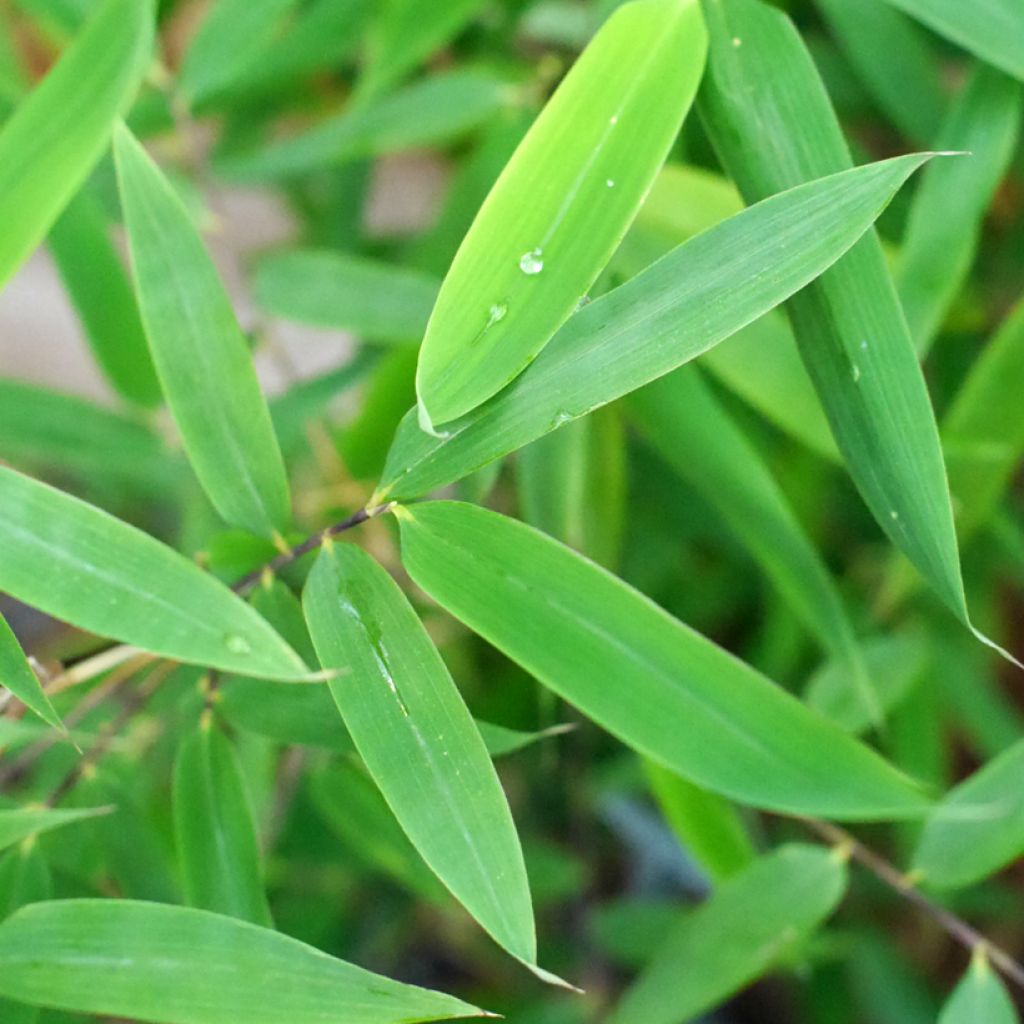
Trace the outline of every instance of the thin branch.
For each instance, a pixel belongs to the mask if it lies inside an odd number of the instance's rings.
[[[965,921],[932,900],[915,887],[912,880],[878,853],[862,844],[842,828],[828,822],[804,817],[802,822],[813,832],[831,845],[849,850],[851,858],[862,865],[878,879],[930,917],[956,941],[973,953],[983,952],[987,960],[1024,991],[1024,966],[1002,948],[993,944],[990,940]]]

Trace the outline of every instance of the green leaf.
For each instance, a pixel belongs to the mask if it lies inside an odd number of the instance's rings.
[[[955,504],[958,532],[964,540],[987,520],[1008,486],[1024,452],[1024,418],[1020,413],[1020,397],[1024,390],[1024,299],[1021,299],[975,361],[943,420],[942,437],[949,467],[950,488]]]
[[[213,723],[211,713],[205,712],[197,729],[186,735],[179,746],[175,764],[173,798],[175,828],[186,901],[195,907],[221,913],[269,927],[272,923],[264,889],[256,829],[239,762],[231,742]]]
[[[20,910],[0,926],[0,993],[31,1004],[109,1016],[134,1017],[161,1024],[260,1024],[317,1024],[342,1020],[356,1024],[394,1024],[485,1015],[453,997],[393,981],[331,957],[289,937],[233,919],[190,908],[117,900],[62,900],[38,904]]]
[[[910,156],[867,166],[791,190],[756,205],[680,246],[633,280],[581,309],[563,327],[528,370],[486,405],[446,428],[446,437],[432,437],[418,430],[414,414],[408,414],[395,439],[375,501],[416,496],[453,481],[563,425],[651,381],[698,356],[794,294],[841,256],[871,224],[902,183],[928,157]]]
[[[577,307],[613,253],[651,185],[692,102],[703,68],[707,42],[697,0],[637,0],[619,7],[577,61],[511,158],[474,221],[445,279],[424,338],[417,375],[419,406],[423,424],[446,423],[474,409],[520,374]]]
[[[232,524],[263,535],[286,529],[289,519],[289,493],[283,463],[249,350],[217,272],[177,193],[123,124],[115,134],[115,157],[142,317],[160,380],[197,477],[219,513]]]
[[[230,86],[235,79],[246,70],[256,56],[264,50],[292,8],[298,6],[298,0],[217,0],[189,45],[182,62],[178,85],[193,106],[200,106],[206,99]]]
[[[880,526],[913,563],[955,615],[969,625],[951,509],[938,433],[928,393],[877,236],[872,231],[818,280],[791,299],[787,307],[800,350],[849,471]],[[706,9],[711,37],[711,60],[698,103],[710,136],[744,196],[751,201],[818,176],[844,170],[851,163],[845,140],[813,63],[793,25],[779,10],[751,0],[709,0]]]
[[[111,808],[54,809],[42,807],[27,807],[14,809],[0,808],[0,849],[6,849],[34,835],[109,813]]]
[[[4,618],[0,615],[0,689],[6,689],[47,723],[58,729],[64,729],[61,721],[44,690],[39,679],[29,663],[15,635]]]
[[[64,206],[81,185],[107,145],[115,121],[132,100],[151,55],[154,16],[152,0],[105,0],[75,41],[37,88],[22,102],[0,132],[0,223],[4,224],[0,246],[0,283],[1,287],[45,236]]]
[[[831,914],[846,891],[847,874],[844,862],[836,853],[821,848],[792,844],[756,860],[740,874],[721,884],[704,904],[684,916],[663,941],[655,957],[606,1021],[610,1024],[672,1024],[691,1019],[718,1004],[772,968]]]
[[[978,65],[954,103],[935,144],[937,149],[965,151],[964,158],[937,161],[924,171],[911,209],[899,261],[897,281],[901,303],[918,353],[926,353],[949,308],[966,279],[975,256],[983,219],[1016,149],[1022,112],[1022,84],[985,65]]]
[[[1019,1018],[1013,1003],[998,975],[994,972],[983,953],[976,953],[969,968],[944,1006],[938,1020],[939,1024],[1019,1024]]]
[[[430,502],[396,510],[401,522],[403,563],[416,583],[443,606],[554,691],[626,743],[693,782],[742,802],[783,812],[861,819],[919,815],[928,804],[913,784],[876,755],[740,661],[673,618],[617,578],[530,527],[488,511],[452,502]]]
[[[683,367],[628,397],[630,416],[664,459],[712,505],[765,571],[775,587],[827,652],[839,661],[857,692],[866,714],[876,722],[880,717],[878,705],[859,651],[853,629],[836,586],[828,570],[793,513],[786,498],[754,447],[730,418],[694,367]]]
[[[1019,783],[1024,769],[1024,741],[1020,741],[987,763],[966,780],[955,787],[933,809],[926,822],[914,859],[914,871],[920,872],[927,884],[942,888],[957,888],[971,885],[1005,866],[1024,852],[1024,790]]]
[[[352,108],[323,121],[309,131],[258,150],[226,154],[214,163],[219,175],[232,180],[262,180],[292,176],[333,167],[349,161],[432,144],[458,137],[494,117],[509,100],[507,82],[491,74],[474,70],[459,70],[432,76],[386,96]]]
[[[162,656],[232,672],[281,679],[303,677],[308,671],[293,650],[243,601],[192,562],[141,531],[89,505],[6,468],[0,467],[0,536],[5,554],[0,563],[0,589],[36,608],[83,629],[133,645]]]
[[[1017,0],[971,0],[970,4],[962,0],[887,0],[932,29],[986,61],[1024,81],[1024,9]]]
[[[39,849],[39,844],[30,841],[21,844],[18,848],[9,850],[0,857],[0,920],[24,905],[52,898],[52,879],[50,870]],[[7,1024],[36,1024],[39,1013],[37,1008],[0,999],[0,1018]]]
[[[87,190],[82,190],[71,201],[50,230],[48,245],[65,286],[77,311],[87,338],[98,363],[115,390],[126,399],[147,407],[159,405],[162,395],[148,347],[137,303],[124,268],[109,236],[109,224],[99,200]]]
[[[438,283],[433,277],[417,271],[340,252],[307,250],[292,250],[270,256],[258,264],[253,284],[255,302],[273,316],[323,327],[346,329],[368,340],[390,342],[419,342],[437,296]]]
[[[325,668],[351,666],[351,674],[328,684],[356,747],[409,838],[445,885],[500,945],[526,964],[535,964],[536,950],[532,907],[521,849],[506,799],[475,724],[444,664],[404,595],[385,570],[358,548],[348,544],[325,547],[311,573],[304,592],[304,606],[316,649]]]

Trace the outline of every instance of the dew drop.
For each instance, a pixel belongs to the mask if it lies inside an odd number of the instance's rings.
[[[609,188],[614,188],[616,182],[612,179],[607,179],[606,182],[606,186]]]
[[[890,510],[890,518],[895,521],[899,519],[899,513],[895,510]]]
[[[614,115],[610,118],[609,123],[612,125],[617,125],[618,121],[618,115]]]
[[[858,365],[853,365],[852,370],[852,378],[854,383],[858,383],[861,378],[861,371]]]
[[[235,634],[228,634],[224,637],[224,641],[229,651],[235,654],[244,655],[251,653],[251,646],[242,636]]]
[[[592,300],[588,294],[584,294],[578,301],[574,311],[577,312],[589,304]]]
[[[560,411],[553,420],[552,429],[556,429],[564,425],[574,419],[573,415],[567,411]]]
[[[733,37],[731,41],[733,46],[737,48],[742,45],[742,39],[738,37]]]
[[[507,304],[503,303],[496,303],[490,307],[487,325],[488,328],[501,321],[505,318],[508,312]]]
[[[861,350],[866,351],[868,348],[868,344],[867,340],[863,340],[860,342],[860,346]]]
[[[520,259],[519,264],[520,270],[528,276],[533,276],[538,274],[544,269],[544,262],[542,256],[542,250],[537,248],[523,254]]]

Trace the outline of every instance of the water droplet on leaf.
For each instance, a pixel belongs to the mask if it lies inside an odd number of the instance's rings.
[[[235,654],[244,655],[251,653],[251,647],[248,641],[242,636],[235,634],[226,634],[224,641],[229,651]]]
[[[531,276],[539,274],[544,269],[544,262],[542,256],[542,250],[538,248],[523,254],[519,262],[520,270],[526,275]]]
[[[507,304],[503,303],[497,303],[490,306],[487,328],[501,321],[506,317],[508,310]]]

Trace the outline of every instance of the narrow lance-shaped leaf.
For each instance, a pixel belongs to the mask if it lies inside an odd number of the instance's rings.
[[[9,850],[0,858],[0,921],[24,905],[52,898],[52,877],[49,867],[40,851],[39,844],[29,840],[17,848]],[[6,1024],[36,1024],[39,1016],[38,1008],[0,998],[0,1019]]]
[[[763,568],[784,599],[846,671],[868,717],[876,722],[882,716],[841,598],[826,566],[800,526],[786,499],[757,452],[727,414],[694,367],[684,367],[629,396],[630,415],[659,453],[717,510]]]
[[[0,589],[36,608],[83,629],[142,648],[159,655],[230,672],[290,680],[308,674],[297,655],[247,604],[185,557],[141,531],[89,505],[13,471],[0,466],[0,540],[5,554],[0,561]]]
[[[720,885],[704,905],[684,915],[660,946],[657,954],[608,1019],[608,1024],[676,1024],[693,1019],[767,972],[829,916],[842,898],[847,884],[845,861],[833,850],[793,844],[755,861],[741,873]]]
[[[584,307],[567,322],[528,370],[481,408],[446,427],[445,437],[432,437],[418,430],[414,412],[408,415],[398,430],[375,501],[413,497],[455,480],[561,426],[673,370],[744,327],[806,285],[850,248],[871,224],[904,181],[928,157],[909,156],[848,171],[765,200],[683,244],[628,283]]]
[[[923,174],[911,209],[900,255],[897,281],[901,303],[918,353],[926,354],[973,262],[984,215],[1014,153],[1019,135],[1022,106],[1022,84],[985,65],[978,65],[951,108],[936,144],[938,149],[965,152],[962,158],[934,162]]]
[[[789,301],[788,310],[800,350],[854,481],[882,529],[911,560],[951,611],[969,625],[948,490],[936,423],[925,383],[877,236],[872,231],[822,277]],[[843,170],[851,164],[846,143],[811,58],[792,24],[782,12],[753,0],[708,0],[706,10],[711,38],[711,58],[699,102],[708,133],[745,197],[751,201],[817,176]]]
[[[913,784],[879,757],[737,659],[676,620],[620,580],[545,535],[496,513],[452,502],[432,502],[397,509],[401,524],[403,563],[417,584],[447,609],[552,689],[629,745],[694,782],[742,802],[779,811],[853,819],[918,816],[928,804]]]
[[[1020,784],[1024,766],[1024,741],[1020,741],[986,764],[970,777],[956,787],[934,808],[926,822],[914,859],[914,867],[928,884],[943,888],[965,887],[1002,868],[1024,852],[1024,788]]]
[[[525,963],[535,965],[536,951],[533,916],[524,863],[510,811],[481,737],[444,664],[403,593],[383,568],[358,548],[348,544],[325,547],[311,573],[304,594],[304,605],[313,640],[324,668],[351,666],[352,673],[329,684],[340,712],[365,763],[410,839],[436,874],[499,944]]]
[[[0,809],[0,849],[5,849],[31,836],[111,812],[111,808],[54,809],[42,807],[27,807],[14,809]]]
[[[985,955],[983,946],[978,946],[969,968],[944,1006],[938,1019],[939,1024],[1019,1024],[1019,1017],[1013,1003],[1002,982],[990,965]]]
[[[0,691],[6,689],[47,723],[59,729],[63,728],[61,721],[44,690],[40,681],[22,650],[17,638],[4,618],[0,615]]]
[[[38,87],[21,103],[0,134],[0,223],[4,224],[0,244],[0,287],[4,284],[45,235],[70,197],[78,189],[107,145],[115,120],[131,102],[144,72],[152,49],[154,10],[152,0],[105,0],[82,32]]]
[[[453,997],[397,982],[336,959],[290,937],[234,919],[190,908],[120,900],[64,900],[41,903],[22,909],[0,925],[0,994],[31,1004],[105,1016],[130,1017],[162,1024],[277,1024],[316,1024],[343,1020],[348,1024],[406,1024],[487,1014]]]
[[[173,797],[175,829],[186,900],[192,906],[225,914],[269,927],[271,920],[263,884],[259,850],[254,820],[241,769],[231,742],[215,724],[208,710],[203,715],[198,728],[186,735],[179,747],[175,764]]]
[[[247,344],[217,272],[184,206],[163,174],[123,124],[116,132],[115,149],[118,176],[142,316],[158,375],[197,477],[219,513],[230,523],[263,535],[286,529],[289,518],[289,489],[280,452]]]
[[[84,189],[71,201],[50,231],[48,244],[62,279],[80,318],[87,338],[98,363],[111,384],[125,398],[148,408],[159,404],[162,394],[150,354],[136,299],[124,268],[109,236],[109,225],[99,200]]]
[[[977,0],[969,4],[961,0],[887,0],[930,28],[973,53],[984,60],[1024,81],[1024,7],[1016,0]]]
[[[477,407],[518,375],[573,312],[615,250],[665,158],[699,84],[706,51],[706,37],[698,0],[636,0],[619,7],[589,44],[515,152],[474,221],[446,277],[424,338],[417,375],[419,406],[424,426],[449,422]]]

